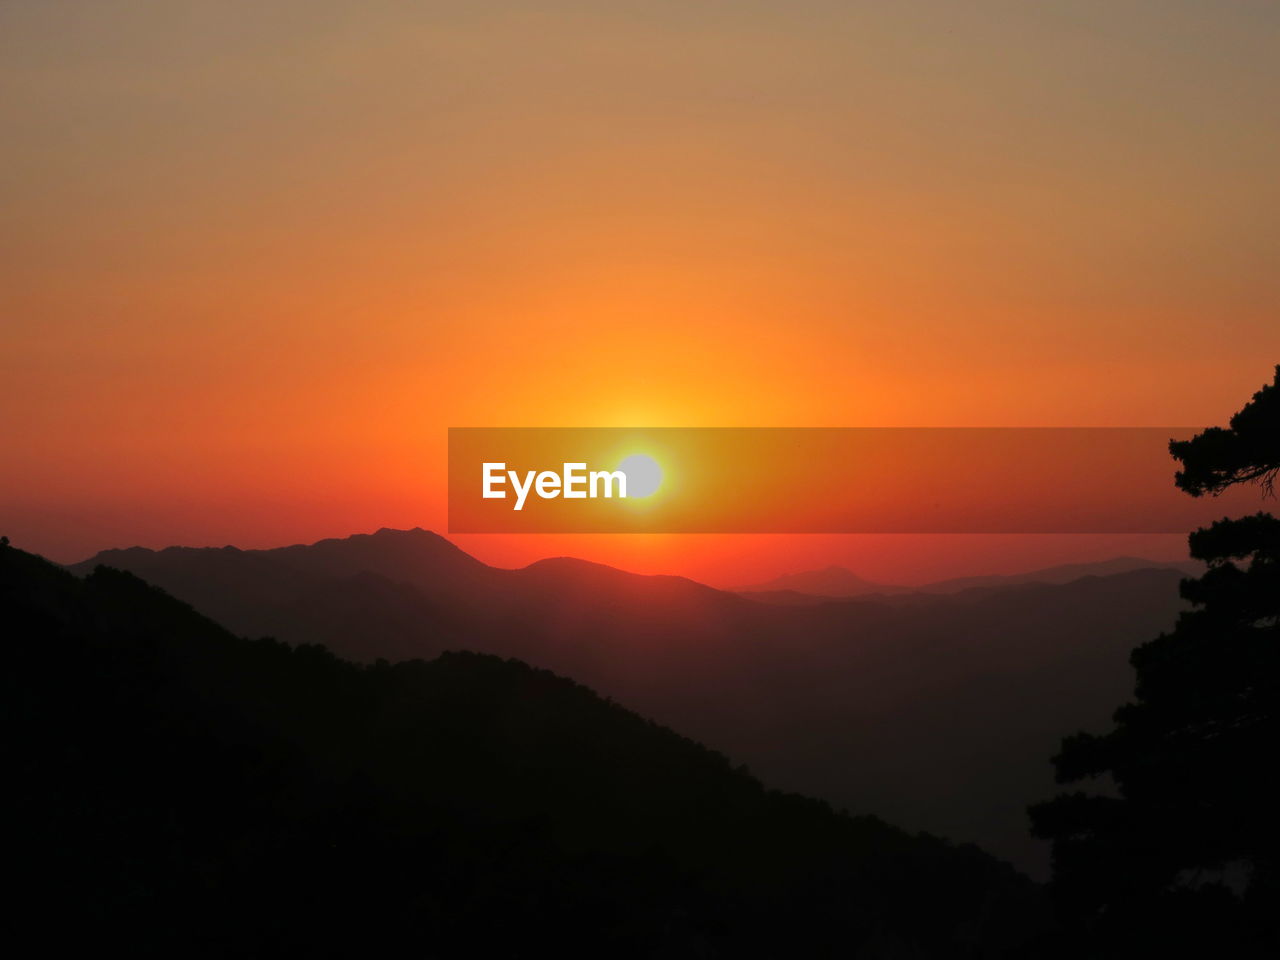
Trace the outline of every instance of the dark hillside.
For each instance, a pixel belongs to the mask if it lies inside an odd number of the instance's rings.
[[[355,666],[318,647],[241,639],[133,575],[102,567],[83,579],[14,548],[0,548],[0,602],[11,658],[3,692],[14,717],[10,790],[17,807],[9,848],[22,893],[16,911],[49,948],[71,945],[173,956],[261,955],[300,951],[328,956],[409,950],[423,956],[733,956],[1001,956],[1042,925],[1039,892],[1010,869],[978,851],[900,832],[877,819],[840,816],[819,802],[769,791],[727,759],[547,672],[491,656],[451,653],[430,661]]]

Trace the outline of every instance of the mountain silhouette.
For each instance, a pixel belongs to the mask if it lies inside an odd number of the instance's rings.
[[[1059,565],[1016,574],[960,577],[929,583],[915,589],[927,593],[953,593],[978,588],[996,588],[1038,583],[1053,584],[1065,584],[1089,576],[1108,576],[1152,569],[1170,570],[1186,576],[1202,571],[1203,565],[1188,561],[1158,561],[1134,557],[1119,557],[1101,561]]]
[[[1053,789],[1052,772],[1042,760],[1056,749],[1062,730],[1103,725],[1131,684],[1127,656],[1137,641],[1171,626],[1181,605],[1176,569],[1141,569],[1058,584],[1014,584],[1006,588],[840,600],[800,606],[762,603],[678,577],[641,576],[567,557],[545,560],[515,571],[488,567],[431,532],[383,530],[374,534],[272,550],[200,548],[108,551],[71,569],[84,574],[100,563],[129,570],[206,612],[238,634],[324,644],[342,656],[365,662],[436,656],[446,650],[465,649],[518,659],[572,678],[657,721],[724,750],[778,787],[813,795],[854,812],[876,812],[903,826],[977,844],[1038,877],[1047,871],[1047,846],[1028,835],[1025,806]]]
[[[912,588],[878,583],[861,577],[844,566],[832,565],[821,569],[785,574],[759,584],[735,588],[734,592],[744,594],[794,593],[822,597],[846,598],[877,594],[889,594],[907,592]]]
[[[1061,565],[1015,574],[970,576],[940,580],[913,587],[877,583],[860,577],[845,567],[837,566],[783,575],[759,584],[736,588],[733,592],[753,598],[783,603],[811,603],[817,600],[874,596],[899,596],[905,594],[949,594],[977,588],[998,588],[1036,583],[1063,584],[1088,576],[1105,576],[1149,569],[1171,569],[1188,575],[1199,572],[1199,565],[1189,562],[1157,561],[1134,557],[1117,557],[1109,560]]]
[[[14,730],[7,792],[15,814],[7,862],[20,882],[10,896],[11,918],[47,951],[127,948],[131,955],[184,956],[353,955],[672,957],[1025,957],[1048,928],[1039,888],[977,849],[904,833],[873,817],[847,817],[814,800],[767,790],[742,767],[571,682],[520,662],[472,653],[446,653],[430,661],[354,665],[317,646],[243,639],[130,573],[100,566],[81,579],[33,555],[0,544],[0,608],[8,639],[4,691]],[[234,550],[199,554],[231,582],[237,562],[262,569],[275,563]],[[335,572],[336,547],[284,553],[297,570]],[[618,578],[616,571],[551,560],[526,575],[560,577],[566,565],[591,583]],[[447,553],[435,537],[400,538],[399,561]],[[697,590],[686,582],[658,582],[660,590]]]

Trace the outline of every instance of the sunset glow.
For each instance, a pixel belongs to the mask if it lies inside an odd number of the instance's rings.
[[[0,289],[5,531],[64,561],[122,543],[277,545],[387,526],[444,529],[446,429],[450,426],[1126,426],[1219,423],[1280,354],[1275,194],[1280,142],[1273,115],[1278,21],[1273,6],[1009,4],[614,5],[370,5],[133,3],[12,4],[0,11],[0,108],[8,138]],[[860,539],[769,542],[771,571],[750,558],[766,541],[535,537],[462,539],[482,559],[516,564],[563,551],[633,568],[727,580],[836,561],[907,579],[945,573],[952,552],[1003,566],[1023,562],[1027,544],[933,545],[910,566],[903,545]],[[1061,541],[1037,547],[1047,563],[1127,548]],[[1173,556],[1178,539],[1139,547]]]

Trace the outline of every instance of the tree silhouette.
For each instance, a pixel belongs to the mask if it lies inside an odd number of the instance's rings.
[[[1245,406],[1231,418],[1229,428],[1212,427],[1190,440],[1170,443],[1170,451],[1184,466],[1176,475],[1176,485],[1196,498],[1206,493],[1216,494],[1233,485],[1250,481],[1260,483],[1269,496],[1274,494],[1274,484],[1280,468],[1280,365],[1277,364],[1274,383],[1263,386]]]
[[[1092,956],[1155,955],[1157,950],[1198,948],[1219,956],[1271,955],[1276,946],[1277,858],[1280,834],[1280,781],[1275,766],[1280,737],[1280,519],[1262,514],[1218,521],[1190,535],[1190,553],[1209,565],[1203,577],[1182,581],[1181,594],[1193,606],[1181,615],[1173,631],[1136,648],[1130,659],[1136,673],[1134,700],[1115,712],[1116,728],[1101,737],[1081,732],[1065,740],[1054,762],[1060,784],[1107,777],[1114,788],[1106,795],[1070,793],[1031,808],[1034,833],[1053,842],[1055,896]],[[1182,464],[1176,484],[1191,495],[1215,494],[1235,484],[1256,482],[1269,492],[1280,463],[1280,369],[1277,378],[1231,419],[1230,429],[1212,428],[1169,449]]]

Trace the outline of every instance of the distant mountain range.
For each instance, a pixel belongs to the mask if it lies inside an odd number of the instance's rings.
[[[913,587],[880,583],[862,578],[846,567],[835,565],[821,569],[783,575],[763,583],[736,588],[733,592],[753,598],[782,603],[813,602],[809,597],[822,600],[874,596],[898,596],[909,593],[950,594],[977,588],[998,588],[1031,583],[1064,584],[1088,576],[1106,576],[1148,569],[1174,570],[1186,575],[1198,573],[1199,567],[1191,561],[1179,562],[1157,561],[1133,557],[1120,557],[1103,561],[1060,565],[1017,574],[972,576],[947,579]]]
[[[778,787],[818,796],[856,813],[874,812],[896,823],[979,845],[1042,877],[1047,853],[1026,831],[1025,805],[1054,792],[1049,760],[1063,735],[1082,728],[1104,728],[1133,685],[1127,657],[1134,646],[1171,627],[1181,605],[1176,588],[1182,571],[1167,565],[1116,570],[1142,561],[1123,560],[1065,583],[971,581],[948,592],[883,594],[802,604],[763,602],[678,577],[642,576],[579,560],[557,557],[511,571],[487,566],[431,532],[382,530],[377,533],[271,550],[188,548],[111,550],[71,568],[82,575],[101,564],[133,572],[209,614],[238,634],[325,644],[342,656],[365,662],[435,656],[445,650],[470,650],[518,658],[586,684],[621,704],[716,747]]]
[[[891,594],[909,592],[912,588],[878,583],[861,577],[844,566],[833,565],[826,568],[782,575],[771,580],[758,584],[735,588],[734,592],[749,595],[765,595],[779,593],[793,593],[825,598],[847,598],[879,594]]]
[[[139,956],[361,956],[641,958],[909,957],[964,958],[1033,957],[1052,929],[1043,895],[1031,882],[978,849],[907,834],[873,817],[844,817],[818,801],[771,791],[724,757],[607,701],[582,686],[519,662],[471,653],[360,668],[318,647],[241,638],[130,573],[103,567],[82,578],[0,542],[0,613],[7,631],[2,694],[14,735],[6,746],[6,800],[13,822],[5,863],[20,881],[7,897],[9,934],[53,953],[88,953],[116,944]],[[347,566],[429,559],[476,573],[474,563],[421,532],[382,535],[253,556],[236,551],[119,552],[121,556],[206,570],[213,593],[253,576],[278,577],[292,602]],[[366,571],[354,577],[352,604],[394,602],[409,586],[381,595],[382,575]],[[615,574],[552,562],[527,575],[539,582],[582,573],[615,580]],[[272,594],[265,583],[244,608]]]

